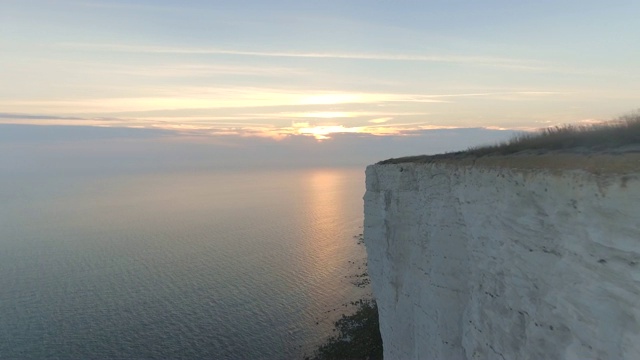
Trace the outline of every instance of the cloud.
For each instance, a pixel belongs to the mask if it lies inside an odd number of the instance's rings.
[[[29,125],[48,125],[71,126],[89,126],[102,127],[118,126],[118,125],[131,128],[137,127],[135,123],[124,124],[128,122],[124,119],[112,118],[91,118],[83,117],[61,116],[57,116],[41,114],[0,113],[0,124]],[[137,126],[141,128],[145,126]]]
[[[296,135],[314,136],[318,139],[326,139],[341,133],[351,133],[381,135],[406,135],[416,130],[427,129],[456,128],[448,125],[468,125],[474,122],[458,120],[450,121],[444,114],[453,106],[445,103],[458,103],[464,105],[463,99],[482,97],[507,101],[544,97],[561,93],[534,89],[517,89],[509,91],[426,94],[322,91],[249,87],[178,87],[155,94],[162,96],[82,99],[38,100],[0,100],[0,107],[9,112],[0,113],[0,124],[65,125],[86,125],[90,126],[165,129],[192,136],[237,135],[247,137],[266,137],[278,139]],[[505,121],[500,119],[482,120],[484,126],[501,125]],[[407,102],[416,104],[406,108]]]
[[[270,77],[304,75],[310,73],[304,70],[287,67],[267,66],[259,66],[220,65],[200,64],[189,63],[187,64],[155,65],[149,65],[136,67],[132,66],[114,66],[110,64],[87,64],[99,67],[101,72],[107,73],[137,76],[166,78],[175,77],[181,78],[188,77],[198,77],[216,75],[230,75],[251,76]],[[80,65],[88,65],[84,63]]]
[[[80,3],[80,4],[86,7],[94,8],[107,9],[137,10],[148,11],[153,10],[172,11],[174,12],[182,9],[179,7],[174,7],[146,4],[133,4],[119,3],[107,2],[88,1]]]
[[[85,119],[74,117],[63,117],[59,116],[39,115],[24,114],[10,113],[0,113],[0,119],[26,120],[83,120]]]
[[[290,125],[278,126],[268,122],[263,123],[242,121],[216,121],[212,119],[201,122],[190,122],[189,119],[166,121],[155,119],[123,118],[61,117],[42,115],[28,115],[0,113],[0,125],[25,125],[56,126],[60,128],[90,127],[101,128],[135,129],[140,130],[145,129],[166,131],[180,136],[203,137],[238,136],[247,137],[268,138],[279,140],[292,136],[307,136],[314,137],[319,140],[327,140],[339,134],[352,133],[375,135],[394,135],[401,136],[417,130],[455,128],[451,126],[441,126],[433,125],[423,122],[395,123],[391,124],[386,122],[392,119],[391,117],[374,119],[368,122],[372,125],[348,125],[337,123],[336,120],[345,118],[328,116],[320,119],[333,120],[328,123],[314,123],[307,121],[292,121]],[[310,117],[300,116],[301,119]]]
[[[311,126],[309,122],[298,122],[294,121],[293,123],[292,121],[292,127],[295,128],[302,128],[309,127]]]
[[[143,97],[110,97],[106,98],[33,100],[8,100],[0,101],[0,106],[15,112],[22,112],[32,109],[42,112],[73,114],[125,112],[184,109],[210,109],[236,107],[240,108],[309,105],[325,105],[354,103],[367,104],[385,102],[430,102],[435,103],[447,101],[419,95],[384,93],[320,91],[306,90],[288,90],[264,88],[250,88],[234,87],[220,88],[198,87],[180,88],[174,88],[169,92]]]
[[[259,57],[294,58],[333,59],[360,60],[387,61],[424,62],[453,63],[463,64],[496,66],[524,70],[544,70],[548,68],[539,61],[499,57],[471,55],[409,54],[363,53],[312,52],[264,51],[256,51],[220,48],[198,48],[140,45],[107,44],[71,43],[62,43],[58,46],[104,51],[136,53],[192,54],[197,55],[229,55]]]
[[[261,118],[305,118],[328,119],[336,119],[361,118],[372,117],[370,116],[380,117],[376,120],[385,120],[383,121],[379,121],[369,120],[369,122],[385,122],[392,119],[392,117],[381,118],[384,116],[405,116],[428,115],[424,112],[390,112],[368,111],[309,111],[307,112],[284,112],[268,113],[254,114],[253,116]]]
[[[237,108],[264,108],[284,106],[302,106],[356,104],[366,105],[371,104],[414,103],[448,103],[462,97],[484,97],[502,100],[518,100],[524,97],[535,97],[565,94],[560,92],[540,91],[492,92],[485,93],[429,94],[322,91],[307,90],[240,87],[224,87],[220,88],[200,87],[176,87],[169,91],[157,90],[156,94],[148,96],[61,99],[39,100],[0,100],[0,107],[15,113],[32,111],[73,116],[80,114],[94,114],[92,115],[158,111]],[[336,117],[342,111],[313,111],[319,117]],[[284,118],[298,115],[283,113]],[[389,116],[400,115],[396,113],[388,113]],[[353,116],[347,112],[342,112],[346,116]],[[363,117],[364,113],[354,115]],[[304,111],[300,114],[310,113]]]

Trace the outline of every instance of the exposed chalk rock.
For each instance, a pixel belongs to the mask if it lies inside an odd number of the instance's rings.
[[[640,166],[624,167],[622,174],[612,167],[599,172],[574,169],[569,166],[518,166],[525,160],[516,157],[499,165],[445,161],[372,165],[367,168],[364,235],[373,290],[378,304],[385,359],[640,359]]]

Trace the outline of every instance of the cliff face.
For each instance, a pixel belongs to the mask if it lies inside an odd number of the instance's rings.
[[[364,235],[373,290],[378,303],[385,359],[640,359],[640,172],[615,173],[615,169],[597,173],[566,168],[519,167],[517,160],[498,166],[448,162],[373,165],[367,168]]]

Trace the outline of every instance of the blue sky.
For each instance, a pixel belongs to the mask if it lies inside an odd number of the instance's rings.
[[[433,129],[472,128],[503,129],[530,129],[559,124],[610,119],[637,108],[640,95],[640,1],[358,1],[342,0],[310,1],[211,1],[3,0],[0,6],[0,123],[9,124],[97,126],[170,130],[185,136],[227,136],[284,139],[293,136],[308,136],[327,141],[336,135],[353,133],[383,136],[400,136]]]

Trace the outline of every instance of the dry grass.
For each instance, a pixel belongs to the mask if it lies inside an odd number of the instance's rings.
[[[567,125],[551,127],[535,132],[522,133],[505,142],[487,146],[474,147],[464,151],[427,156],[427,155],[405,157],[381,161],[379,164],[416,163],[427,162],[444,159],[464,159],[491,156],[500,156],[520,153],[539,154],[554,152],[595,153],[635,146],[640,148],[640,110],[612,121],[598,124],[586,125]]]
[[[478,156],[491,155],[502,155],[511,154],[527,150],[542,150],[546,151],[559,150],[580,149],[596,151],[622,147],[630,145],[640,145],[640,111],[623,117],[616,120],[604,123],[591,125],[568,125],[551,127],[532,133],[522,133],[506,142],[495,145],[470,148],[465,153]]]

